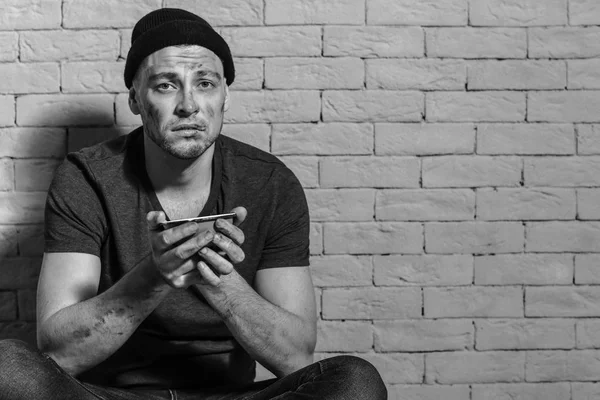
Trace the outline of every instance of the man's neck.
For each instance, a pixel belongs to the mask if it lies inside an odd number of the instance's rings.
[[[163,150],[151,140],[144,136],[145,163],[148,176],[156,193],[162,193],[175,192],[182,193],[210,189],[212,169],[212,163],[215,145],[210,146],[199,158],[187,160],[178,159],[167,153]]]

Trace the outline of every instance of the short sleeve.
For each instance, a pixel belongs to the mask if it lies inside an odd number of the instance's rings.
[[[295,266],[309,266],[309,238],[310,222],[308,206],[302,186],[296,177],[288,168],[284,167],[281,172],[277,174],[277,181],[273,195],[276,203],[275,211],[268,232],[258,269],[262,269]]]
[[[107,230],[106,218],[99,198],[94,187],[94,180],[90,171],[86,169],[84,164],[79,163],[71,158],[67,158],[56,171],[48,192],[45,208],[45,223],[44,232],[46,252],[75,252],[86,253],[100,256],[102,246]]]

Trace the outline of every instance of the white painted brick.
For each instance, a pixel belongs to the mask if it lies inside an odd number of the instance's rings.
[[[468,20],[466,0],[449,0],[441,2],[433,0],[414,1],[408,0],[371,0],[367,2],[367,23],[371,25],[415,25],[420,26],[433,25],[438,26],[467,25]]]
[[[600,219],[600,202],[597,200],[600,199],[600,189],[577,189],[577,219],[585,220],[588,219]]]
[[[526,370],[526,381],[531,382],[573,381],[597,381],[598,373],[600,369],[600,352],[593,350],[583,350],[579,351],[532,351],[527,353]]]
[[[600,125],[588,124],[581,124],[576,126],[577,132],[577,144],[578,154],[584,155],[593,154],[600,154]]]
[[[583,319],[576,322],[577,344],[577,349],[600,348],[600,336],[597,334],[600,327],[600,320],[596,319]]]
[[[341,57],[339,58],[268,58],[265,62],[265,87],[271,89],[358,89],[364,87],[364,62],[359,58]]]
[[[381,57],[423,57],[425,49],[425,36],[421,27],[376,27],[372,26],[356,27],[326,26],[324,30],[323,43],[323,55],[328,56]]]
[[[385,256],[375,256],[373,260],[374,266],[374,283],[378,286],[448,286],[470,285],[473,279],[473,257],[469,255],[451,255],[447,256],[425,255],[406,256],[402,255],[389,255]]]
[[[218,0],[203,0],[201,3],[196,0],[164,0],[164,7],[181,8],[197,14],[209,22],[212,26],[228,26],[263,25],[263,0],[229,0],[225,2]]]
[[[86,60],[116,60],[119,53],[120,43],[119,32],[110,30],[57,30],[53,31],[42,31],[20,32],[20,47],[21,61],[52,61],[67,60],[71,61]]]
[[[575,187],[597,186],[600,185],[600,157],[592,156],[585,156],[581,157],[548,157],[526,158],[524,161],[524,181],[526,186],[552,186]]]
[[[467,187],[490,186],[517,186],[520,184],[522,168],[522,161],[516,157],[459,156],[441,156],[439,157],[427,157],[423,159],[423,170],[422,174],[423,182],[423,187]]]
[[[318,288],[315,288],[315,294],[317,313],[318,318],[321,318],[321,314],[322,296],[322,289]]]
[[[25,158],[38,158],[47,157],[60,158],[65,155],[66,145],[66,133],[65,129],[41,127],[42,128],[8,128],[0,129],[0,143],[3,143],[0,147],[0,157]]]
[[[43,223],[43,216],[46,197],[46,192],[0,192],[0,220],[4,224]],[[7,275],[12,280],[13,276]]]
[[[266,24],[280,25],[299,24],[342,24],[363,25],[365,20],[365,0],[332,0],[328,1],[314,0],[265,0],[265,20]]]
[[[272,138],[272,153],[280,155],[300,154],[321,155],[343,155],[347,154],[360,155],[373,154],[373,125],[364,123],[320,123],[318,124],[274,124]]]
[[[59,65],[55,63],[0,63],[0,74],[3,78],[0,81],[0,93],[18,94],[31,93],[51,93],[60,91],[60,74]]]
[[[17,123],[22,126],[52,126],[111,125],[114,120],[113,112],[114,102],[114,96],[107,94],[85,94],[80,95],[28,95],[17,98]]]
[[[525,374],[525,353],[501,351],[503,352],[455,352],[426,354],[426,382],[431,383],[452,384],[450,383],[484,383],[507,382],[523,382]]]
[[[0,6],[0,26],[4,30],[40,29],[59,28],[61,24],[61,2],[54,0],[3,0]]]
[[[230,109],[225,113],[225,121],[234,123],[267,122],[307,122],[318,121],[320,117],[321,107],[320,95],[318,91],[239,91],[231,93]]]
[[[523,296],[521,287],[472,287],[424,288],[424,314],[426,318],[485,317],[483,318],[495,317],[502,318],[523,317]]]
[[[570,25],[600,25],[600,4],[595,0],[569,0],[569,21]]]
[[[10,257],[2,260],[1,264],[2,274],[0,274],[0,289],[3,290],[28,289],[32,289],[36,287],[38,282],[39,272],[42,260],[41,257]]]
[[[426,45],[428,57],[461,58],[469,59],[490,58],[525,58],[527,54],[527,38],[525,29],[507,28],[482,28],[459,27],[455,28],[431,28],[426,30]]]
[[[255,27],[225,28],[221,29],[221,35],[228,44],[232,53],[239,57],[317,56],[321,56],[321,28],[314,26],[301,26],[297,27],[289,26],[278,26],[276,27]]]
[[[63,26],[66,28],[102,28],[131,27],[142,17],[151,11],[161,7],[162,0],[137,0],[133,2],[118,0],[64,0],[62,5],[63,19]]]
[[[412,157],[328,157],[320,160],[320,181],[322,186],[330,188],[335,187],[419,187],[420,163],[418,158]]]
[[[575,284],[600,284],[600,255],[594,254],[577,254],[575,257]]]
[[[288,156],[284,157],[279,157],[294,173],[300,181],[303,187],[310,188],[319,186],[319,161],[317,157],[303,157]]]
[[[600,383],[584,383],[574,382],[571,383],[572,393],[572,400],[594,400],[600,398]]]
[[[375,197],[375,192],[371,189],[308,189],[305,193],[309,207],[311,220],[316,221],[369,221],[373,220]]]
[[[36,320],[36,290],[21,290],[17,292],[18,310],[19,320],[34,321]]]
[[[95,62],[69,62],[63,63],[61,69],[62,83],[61,87],[63,92],[67,93],[94,92],[122,92],[126,91],[123,76],[125,62],[93,61]]]
[[[530,287],[526,288],[525,303],[525,315],[528,317],[594,317],[600,316],[600,288],[596,286],[579,287],[575,286],[569,287]]]
[[[415,223],[326,223],[324,229],[325,254],[382,254],[391,253],[420,254],[423,250],[423,232],[421,224]]]
[[[270,141],[271,129],[269,125],[265,124],[224,124],[222,131],[222,134],[251,145],[268,152],[270,151]]]
[[[535,0],[479,0],[470,3],[469,11],[470,23],[475,26],[534,26],[567,25],[567,0],[546,0],[542,2]]]
[[[366,90],[362,91],[324,91],[323,96],[323,121],[344,121],[357,122],[372,121],[376,122],[421,121],[424,113],[424,93],[415,91],[393,91]]]
[[[132,127],[113,127],[79,128],[69,128],[68,133],[67,148],[67,152],[77,151],[85,147],[88,147],[107,140],[113,139],[121,135],[127,134],[136,128]]]
[[[0,32],[0,62],[9,62],[17,60],[19,53],[19,40],[17,32]]]
[[[366,352],[372,349],[373,343],[372,323],[368,322],[344,321],[346,322],[332,321],[319,321],[317,328],[317,343],[315,351],[334,352],[334,351],[343,352]]]
[[[120,58],[125,59],[126,59],[130,48],[131,44],[132,29],[121,29],[123,30],[119,30],[120,38]]]
[[[568,70],[568,89],[600,89],[600,59],[588,59],[584,60],[567,60]]]
[[[262,59],[248,58],[234,58],[235,70],[236,75],[235,80],[229,89],[238,90],[259,90],[263,87],[264,77],[264,64]]]
[[[502,384],[480,385],[473,385],[472,394],[472,400],[561,400],[570,399],[570,387],[568,383],[560,382],[562,383],[521,384]]]
[[[421,318],[421,292],[419,288],[333,288],[323,290],[323,319],[344,319],[348,320],[363,319],[388,319]]]
[[[572,124],[505,124],[500,123],[496,124],[479,124],[477,130],[477,154],[496,154],[525,155],[530,154],[535,155],[540,154],[574,154],[576,145],[575,142],[575,132]]]
[[[506,60],[496,61],[486,60],[484,61],[474,61],[468,65],[468,89],[471,90],[499,89],[497,90],[513,89],[517,90],[528,89],[564,89],[567,84],[567,69],[564,61],[533,60]]]
[[[437,400],[441,399],[448,400],[471,400],[470,387],[466,385],[393,385],[388,388],[389,398],[399,400]]]
[[[479,320],[475,321],[476,329],[476,348],[481,351],[492,350],[535,349],[571,349],[575,347],[575,325],[572,320],[558,319],[552,319],[516,320],[510,319],[508,320]]]
[[[18,226],[18,236],[19,254],[22,256],[42,256],[44,249],[44,224],[38,224],[36,225],[22,225]]]
[[[554,252],[596,252],[600,251],[600,222],[567,221],[563,222],[540,222],[527,224],[527,230],[526,235],[527,239],[526,246],[526,251],[537,252],[541,251]]]
[[[477,190],[477,219],[484,220],[571,220],[575,218],[576,212],[576,198],[574,190],[570,189],[536,188],[509,188],[489,189]]]
[[[366,61],[367,68],[366,83],[368,89],[415,90],[459,90],[464,89],[467,79],[466,65],[464,61],[454,60],[422,59],[375,59]]]
[[[524,229],[522,224],[517,222],[487,222],[476,221],[472,222],[425,223],[425,232],[426,252],[442,254],[481,254],[522,252],[524,245]]]
[[[450,154],[473,154],[475,146],[475,129],[474,124],[450,123],[375,123],[375,154],[380,155],[427,155]]]
[[[600,27],[555,27],[551,28],[530,28],[528,37],[529,43],[529,58],[583,58],[596,57],[600,56]]]
[[[15,167],[16,190],[21,192],[42,191],[47,191],[55,171],[61,162],[60,160],[50,159],[34,159],[32,160],[15,160]]]
[[[504,91],[495,91],[491,92],[429,92],[426,96],[426,121],[463,122],[483,122],[524,121],[526,113],[526,98],[524,92]]]
[[[380,352],[403,351],[401,352],[464,350],[473,348],[474,334],[473,323],[469,320],[444,319],[440,320],[415,320],[393,321],[378,321],[374,322],[375,350]]]
[[[309,236],[310,244],[310,255],[317,254],[323,254],[323,229],[321,224],[311,223],[310,226],[310,238]]]
[[[13,126],[15,122],[15,100],[14,96],[10,95],[0,95],[0,110],[3,110],[0,114],[0,127],[7,126]]]
[[[595,122],[600,121],[600,117],[597,112],[600,107],[600,91],[563,91],[559,92],[530,92],[528,96],[528,121],[561,122]]]
[[[384,190],[378,191],[376,199],[375,210],[377,220],[422,221],[432,221],[473,220],[475,213],[475,193],[468,189],[409,189],[405,190]]]
[[[0,258],[4,259],[5,258],[11,256],[16,256],[18,251],[17,228],[13,226],[0,226]]]
[[[353,256],[342,255],[338,256],[329,256],[311,257],[311,273],[314,285],[317,287],[338,287],[361,286],[367,286],[372,285],[373,268],[373,264],[370,256]]]
[[[14,164],[12,159],[6,158],[2,158],[0,161],[0,191],[13,191],[15,184],[15,177]]]
[[[474,283],[478,285],[546,285],[569,284],[573,283],[573,256],[566,254],[511,254],[507,255],[475,256],[474,269]]]

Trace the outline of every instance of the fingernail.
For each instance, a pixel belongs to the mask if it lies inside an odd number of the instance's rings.
[[[201,248],[199,252],[202,254],[206,254],[207,253],[207,249],[204,247],[202,248]]]

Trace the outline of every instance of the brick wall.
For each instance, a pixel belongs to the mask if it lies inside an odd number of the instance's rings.
[[[320,312],[318,358],[340,353],[356,354],[376,364],[388,385],[391,399],[447,400],[520,399],[600,399],[600,268],[600,1],[591,0],[1,0],[0,9],[0,336],[34,340],[35,290],[42,252],[43,203],[52,172],[66,152],[128,131],[140,122],[128,109],[122,73],[133,24],[144,13],[161,6],[183,7],[199,13],[216,26],[232,47],[238,73],[224,132],[280,156],[295,172],[305,187],[312,214],[311,246],[313,274]]]

